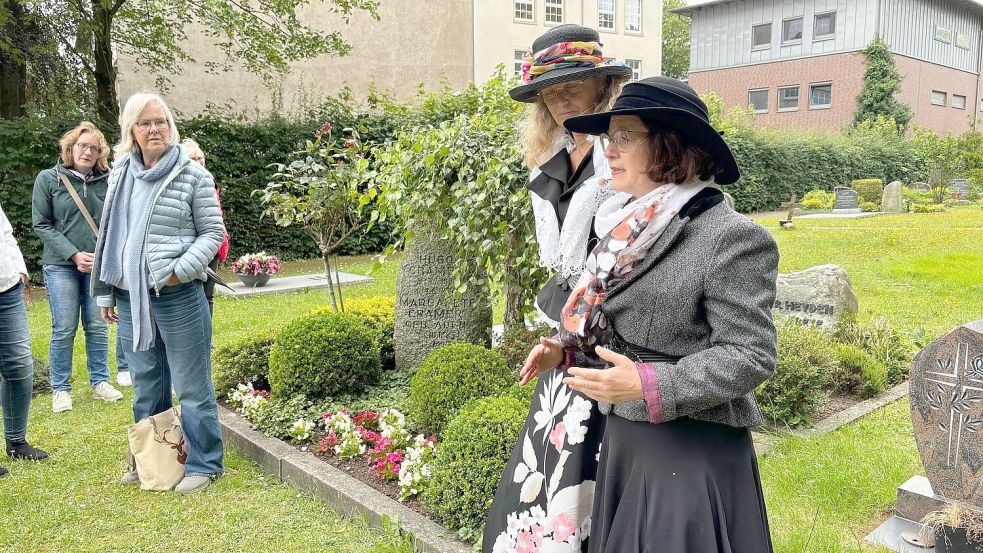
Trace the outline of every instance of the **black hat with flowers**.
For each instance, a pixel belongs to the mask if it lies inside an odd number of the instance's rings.
[[[596,30],[574,24],[564,24],[551,29],[535,40],[523,63],[521,76],[523,84],[512,89],[509,93],[514,100],[528,103],[535,102],[539,91],[545,87],[565,82],[584,80],[591,77],[610,76],[631,77],[632,69],[610,58],[603,57],[599,35]]]

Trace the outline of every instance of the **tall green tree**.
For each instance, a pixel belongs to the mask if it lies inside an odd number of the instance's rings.
[[[894,120],[903,134],[913,116],[910,107],[900,102],[894,97],[901,87],[902,77],[896,68],[893,55],[888,44],[879,36],[861,52],[866,56],[866,70],[864,76],[864,86],[858,97],[858,107],[854,117],[855,124],[875,120],[880,115]]]
[[[95,107],[99,118],[114,125],[118,118],[117,77],[115,55],[132,55],[138,64],[155,75],[159,87],[163,88],[179,73],[181,64],[192,60],[185,47],[190,35],[203,35],[217,44],[225,56],[221,62],[206,62],[210,70],[226,70],[241,64],[249,71],[270,81],[287,71],[291,61],[316,57],[323,54],[344,55],[350,50],[340,31],[322,32],[298,21],[298,12],[312,6],[319,6],[345,23],[357,12],[366,12],[378,19],[376,0],[116,0],[39,0],[44,7],[60,50],[90,78],[95,88]]]
[[[662,75],[679,79],[687,78],[690,62],[691,21],[689,17],[674,14],[670,10],[686,6],[685,0],[663,0],[662,40]]]

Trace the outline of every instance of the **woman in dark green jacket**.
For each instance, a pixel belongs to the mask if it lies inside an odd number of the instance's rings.
[[[37,177],[33,191],[32,209],[34,229],[43,242],[42,264],[52,321],[52,333],[49,352],[51,382],[53,393],[52,407],[54,412],[72,410],[71,383],[74,338],[81,318],[85,334],[87,367],[94,398],[109,401],[121,400],[123,395],[109,384],[108,355],[108,329],[93,298],[87,293],[97,235],[94,222],[99,220],[107,190],[108,159],[109,147],[101,131],[90,122],[83,122],[60,139],[60,159],[53,168],[42,171]]]

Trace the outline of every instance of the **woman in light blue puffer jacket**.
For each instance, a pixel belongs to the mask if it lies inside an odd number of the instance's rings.
[[[121,140],[117,146],[97,243],[90,287],[104,318],[109,323],[119,322],[119,332],[131,371],[135,394],[133,405],[135,422],[171,408],[171,384],[181,406],[182,425],[185,437],[185,477],[175,489],[183,494],[205,489],[223,470],[223,449],[210,367],[211,319],[203,290],[208,262],[215,256],[225,233],[211,175],[189,159],[178,143],[180,139],[171,110],[157,94],[141,93],[130,97],[120,116]],[[138,467],[134,467],[123,477],[123,483],[139,483]]]

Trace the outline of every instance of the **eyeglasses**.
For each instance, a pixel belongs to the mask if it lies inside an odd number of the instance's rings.
[[[635,149],[642,141],[635,139],[631,135],[647,135],[649,131],[641,131],[622,129],[617,129],[613,134],[603,133],[599,135],[600,143],[603,149],[606,150],[609,144],[613,143],[616,149],[622,153],[626,153]]]
[[[572,82],[561,87],[558,87],[548,91],[541,91],[537,94],[545,103],[550,104],[556,103],[561,97],[568,99],[576,98],[583,90],[585,81],[580,81]]]
[[[143,132],[149,131],[154,128],[164,131],[169,130],[168,123],[166,119],[160,119],[158,120],[141,120],[136,123],[137,128]]]
[[[80,143],[76,143],[75,145],[81,153],[91,152],[92,154],[99,155],[101,152],[102,148],[99,146]]]

